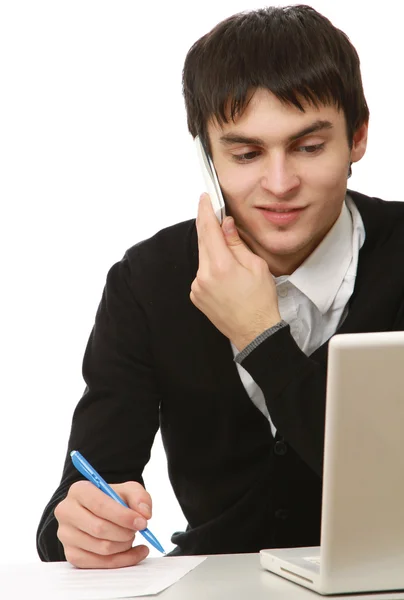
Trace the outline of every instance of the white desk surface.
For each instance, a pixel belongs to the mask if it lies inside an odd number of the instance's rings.
[[[218,555],[210,556],[201,564],[175,584],[157,595],[149,596],[143,596],[144,600],[281,600],[318,600],[332,598],[363,600],[404,600],[404,593],[361,594],[337,596],[323,596],[284,579],[261,568],[258,554],[238,554],[236,555]]]

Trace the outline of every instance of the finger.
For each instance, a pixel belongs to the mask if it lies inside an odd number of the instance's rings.
[[[108,556],[103,556],[80,549],[76,547],[66,547],[64,549],[66,560],[78,568],[95,569],[99,568],[103,569],[110,568],[119,568],[133,566],[145,559],[149,553],[147,546],[141,545],[131,548],[125,552]]]
[[[137,482],[131,481],[122,484],[115,484],[111,486],[126,503],[132,509],[143,515],[144,518],[149,519],[152,517],[152,498],[142,485]]]
[[[222,256],[228,252],[228,248],[223,236],[220,225],[214,212],[208,194],[203,194],[200,199],[197,219],[196,224],[198,236],[198,244],[200,255],[200,261],[212,261],[216,258]]]
[[[133,531],[131,538],[123,542],[113,541],[110,539],[100,539],[92,536],[70,525],[63,524],[58,529],[57,536],[65,548],[66,547],[76,547],[92,553],[105,556],[122,553],[128,550],[132,547],[135,535]]]
[[[226,217],[223,223],[222,228],[227,245],[239,262],[244,266],[248,267],[252,259],[256,260],[256,255],[252,252],[241,238],[235,225],[233,217]]]
[[[138,529],[134,523],[135,519],[142,516],[138,511],[123,506],[90,483],[91,482],[81,481],[72,485],[69,492],[70,497],[96,516],[127,529]]]
[[[135,529],[133,522],[132,527],[128,528],[120,526],[106,519],[99,517],[72,499],[69,506],[60,506],[58,512],[57,516],[60,526],[65,525],[71,526],[95,538],[102,539],[106,539],[117,542],[124,542],[133,538]],[[145,519],[144,522],[138,524],[147,526]],[[143,526],[138,529],[143,529]]]

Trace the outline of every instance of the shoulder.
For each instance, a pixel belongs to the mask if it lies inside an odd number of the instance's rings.
[[[147,256],[151,258],[156,257],[160,260],[173,258],[177,255],[183,253],[192,243],[196,233],[195,219],[181,222],[165,228],[159,231],[149,238],[138,242],[126,251],[126,255],[130,260],[142,256]]]
[[[145,286],[149,289],[156,289],[161,291],[168,288],[193,279],[197,268],[198,254],[195,218],[164,228],[149,238],[138,242],[127,250],[121,261],[111,268],[120,271],[130,287],[138,289]]]
[[[351,190],[347,190],[347,192],[351,197],[363,217],[367,219],[374,220],[381,218],[387,221],[396,218],[404,218],[404,201],[388,200],[370,196]]]
[[[377,197],[368,196],[352,190],[347,190],[347,192],[355,204],[362,218],[367,238],[378,240],[379,242],[399,236],[404,241],[404,201],[385,200]]]
[[[354,191],[348,190],[348,193],[358,209],[362,219],[365,231],[365,242],[360,255],[362,260],[370,256],[375,256],[379,262],[385,265],[388,263],[395,268],[399,268],[404,258],[404,202],[390,200],[386,200],[376,197],[367,196]]]

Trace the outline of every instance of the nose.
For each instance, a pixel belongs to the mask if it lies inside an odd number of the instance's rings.
[[[291,163],[284,154],[278,153],[280,154],[272,154],[265,163],[264,170],[261,179],[261,184],[263,188],[278,198],[282,198],[286,197],[300,185],[300,180]]]

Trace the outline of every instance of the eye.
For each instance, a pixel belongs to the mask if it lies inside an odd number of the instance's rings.
[[[261,153],[258,151],[253,151],[251,152],[250,152],[238,155],[233,155],[233,158],[236,162],[245,163],[249,162],[258,156]]]
[[[302,153],[312,154],[318,151],[323,149],[325,144],[323,143],[318,143],[320,144],[301,146],[299,146],[295,148],[296,151]]]

